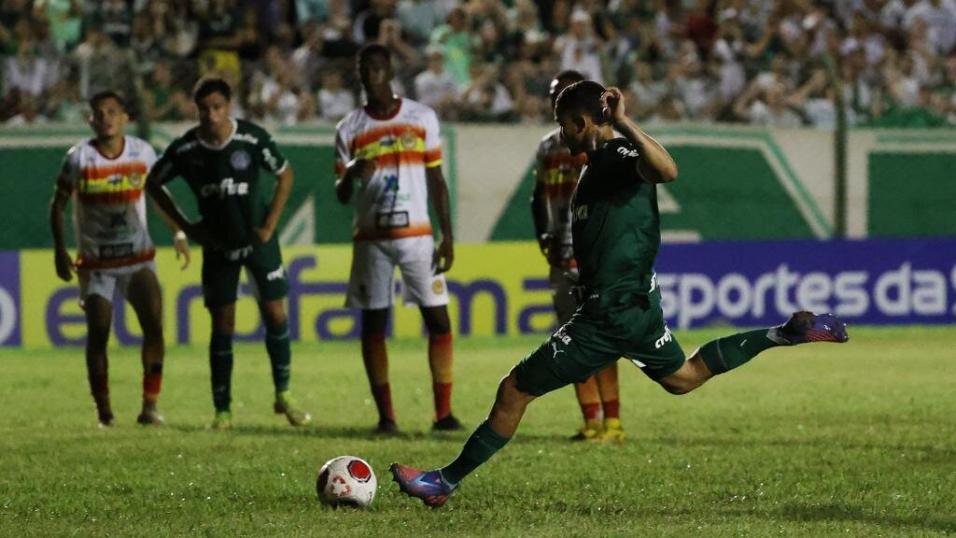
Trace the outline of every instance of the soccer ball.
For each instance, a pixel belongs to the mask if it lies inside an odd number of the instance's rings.
[[[332,459],[325,463],[319,470],[316,487],[318,496],[322,503],[333,506],[352,506],[365,508],[372,503],[377,489],[377,479],[370,465],[362,459],[354,456],[341,456]]]

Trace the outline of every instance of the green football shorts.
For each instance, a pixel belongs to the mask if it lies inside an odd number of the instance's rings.
[[[571,383],[581,382],[621,357],[629,359],[653,380],[658,381],[676,372],[685,363],[685,354],[674,336],[666,325],[660,305],[660,292],[658,288],[649,295],[635,294],[609,301],[594,297],[587,299],[568,322],[546,340],[540,347],[520,361],[515,368],[518,390],[539,396]]]
[[[223,306],[234,303],[237,299],[240,269],[244,267],[249,277],[252,290],[258,302],[263,303],[286,297],[289,287],[277,239],[273,237],[268,243],[227,251],[203,249],[202,286],[204,301],[207,308]]]

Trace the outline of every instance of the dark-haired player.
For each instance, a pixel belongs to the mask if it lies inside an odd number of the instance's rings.
[[[768,348],[820,341],[845,342],[849,339],[844,324],[830,314],[817,315],[799,311],[781,326],[735,334],[705,343],[688,360],[664,321],[653,266],[660,242],[660,225],[655,185],[676,180],[678,167],[667,151],[626,116],[621,91],[587,80],[569,86],[559,96],[554,114],[563,139],[573,153],[588,152],[588,165],[580,179],[571,204],[574,247],[585,299],[571,320],[513,368],[501,381],[490,415],[467,440],[458,458],[445,467],[425,472],[395,463],[390,469],[401,490],[431,506],[441,506],[456,489],[461,480],[506,445],[515,432],[527,405],[537,397],[570,383],[580,381],[624,355],[671,394],[686,394],[713,377],[740,366]],[[624,138],[614,138],[617,130]]]
[[[89,122],[95,136],[72,147],[68,152],[57,180],[50,210],[50,220],[55,249],[56,274],[64,281],[70,281],[75,270],[79,279],[81,301],[87,323],[86,360],[89,382],[101,426],[111,426],[114,418],[109,397],[107,345],[112,319],[112,299],[117,290],[134,308],[143,332],[142,350],[143,378],[142,410],[136,421],[142,424],[160,425],[164,421],[157,409],[157,401],[161,388],[164,347],[162,324],[162,300],[153,260],[155,252],[148,230],[143,190],[147,172],[156,160],[155,152],[145,140],[124,134],[129,117],[123,98],[115,92],[103,91],[91,97]],[[64,207],[72,196],[78,252],[76,259],[72,259],[65,246],[63,220]],[[185,236],[174,227],[177,256],[184,256],[184,268],[189,262],[189,251]]]
[[[560,138],[560,129],[555,129],[540,140],[535,157],[535,184],[531,200],[531,207],[537,239],[542,252],[550,265],[549,278],[553,302],[559,325],[567,324],[578,305],[578,299],[572,291],[578,277],[577,265],[574,259],[571,226],[570,202],[581,171],[587,160],[586,153],[572,154]],[[612,363],[581,383],[575,383],[575,393],[585,422],[572,440],[623,442],[624,433],[620,418],[620,407],[617,362]],[[567,86],[586,79],[580,72],[567,70],[559,73],[550,83],[549,94],[553,110],[559,93]]]
[[[389,311],[393,303],[395,267],[402,272],[404,302],[418,305],[429,334],[428,358],[431,371],[435,411],[433,430],[457,430],[462,428],[451,409],[452,373],[452,336],[447,308],[448,294],[443,273],[452,267],[453,243],[448,192],[441,168],[442,160],[438,118],[432,109],[420,103],[394,95],[390,84],[394,76],[389,49],[376,43],[362,48],[358,54],[357,69],[367,100],[365,106],[350,113],[336,126],[336,196],[344,204],[354,200],[353,257],[346,305],[361,309],[362,357],[379,416],[376,432],[389,434],[397,431],[388,375],[388,363],[385,339]],[[436,248],[428,208],[429,198],[439,220],[441,239]]]
[[[146,188],[162,210],[172,217],[187,235],[203,247],[202,286],[204,302],[211,316],[209,355],[215,416],[212,425],[213,429],[226,429],[232,426],[231,406],[232,344],[240,269],[245,268],[249,276],[266,329],[265,344],[271,364],[275,391],[274,412],[285,415],[291,425],[300,426],[310,422],[311,416],[295,406],[289,392],[291,354],[287,318],[283,301],[289,291],[275,230],[290,193],[293,181],[293,171],[268,132],[253,123],[232,118],[230,114],[231,88],[222,78],[205,78],[197,83],[193,95],[198,110],[199,124],[171,143],[150,173]],[[163,185],[176,177],[184,178],[197,200],[201,220],[190,223]],[[259,169],[264,169],[276,179],[262,177]]]

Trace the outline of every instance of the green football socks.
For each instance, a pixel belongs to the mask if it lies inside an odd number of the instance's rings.
[[[492,429],[486,420],[479,425],[466,442],[459,456],[447,466],[440,470],[443,479],[453,486],[458,484],[462,479],[484,463],[507,444],[510,438],[501,436]]]
[[[231,379],[233,364],[232,336],[213,333],[210,340],[209,351],[209,356],[211,372],[212,393],[214,406],[217,412],[229,411],[231,402]]]
[[[290,367],[291,357],[288,322],[276,327],[267,327],[265,340],[267,352],[270,360],[275,390],[277,394],[288,391],[291,371]]]
[[[708,367],[713,375],[718,375],[743,365],[764,350],[781,345],[767,337],[768,329],[761,329],[736,334],[711,341],[700,348],[699,352],[704,362]]]

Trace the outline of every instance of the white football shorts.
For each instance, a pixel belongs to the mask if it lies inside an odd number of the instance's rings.
[[[349,285],[345,306],[367,310],[384,309],[393,304],[395,266],[399,268],[402,279],[402,294],[404,303],[427,307],[447,305],[449,301],[444,275],[435,275],[432,266],[434,240],[430,235],[397,239],[353,242],[353,255]]]
[[[156,274],[156,266],[153,260],[116,268],[79,270],[78,277],[80,288],[80,299],[81,303],[91,296],[98,295],[109,301],[113,299],[114,292],[118,290],[124,298],[127,298],[127,291],[133,275],[142,269],[147,268]]]

